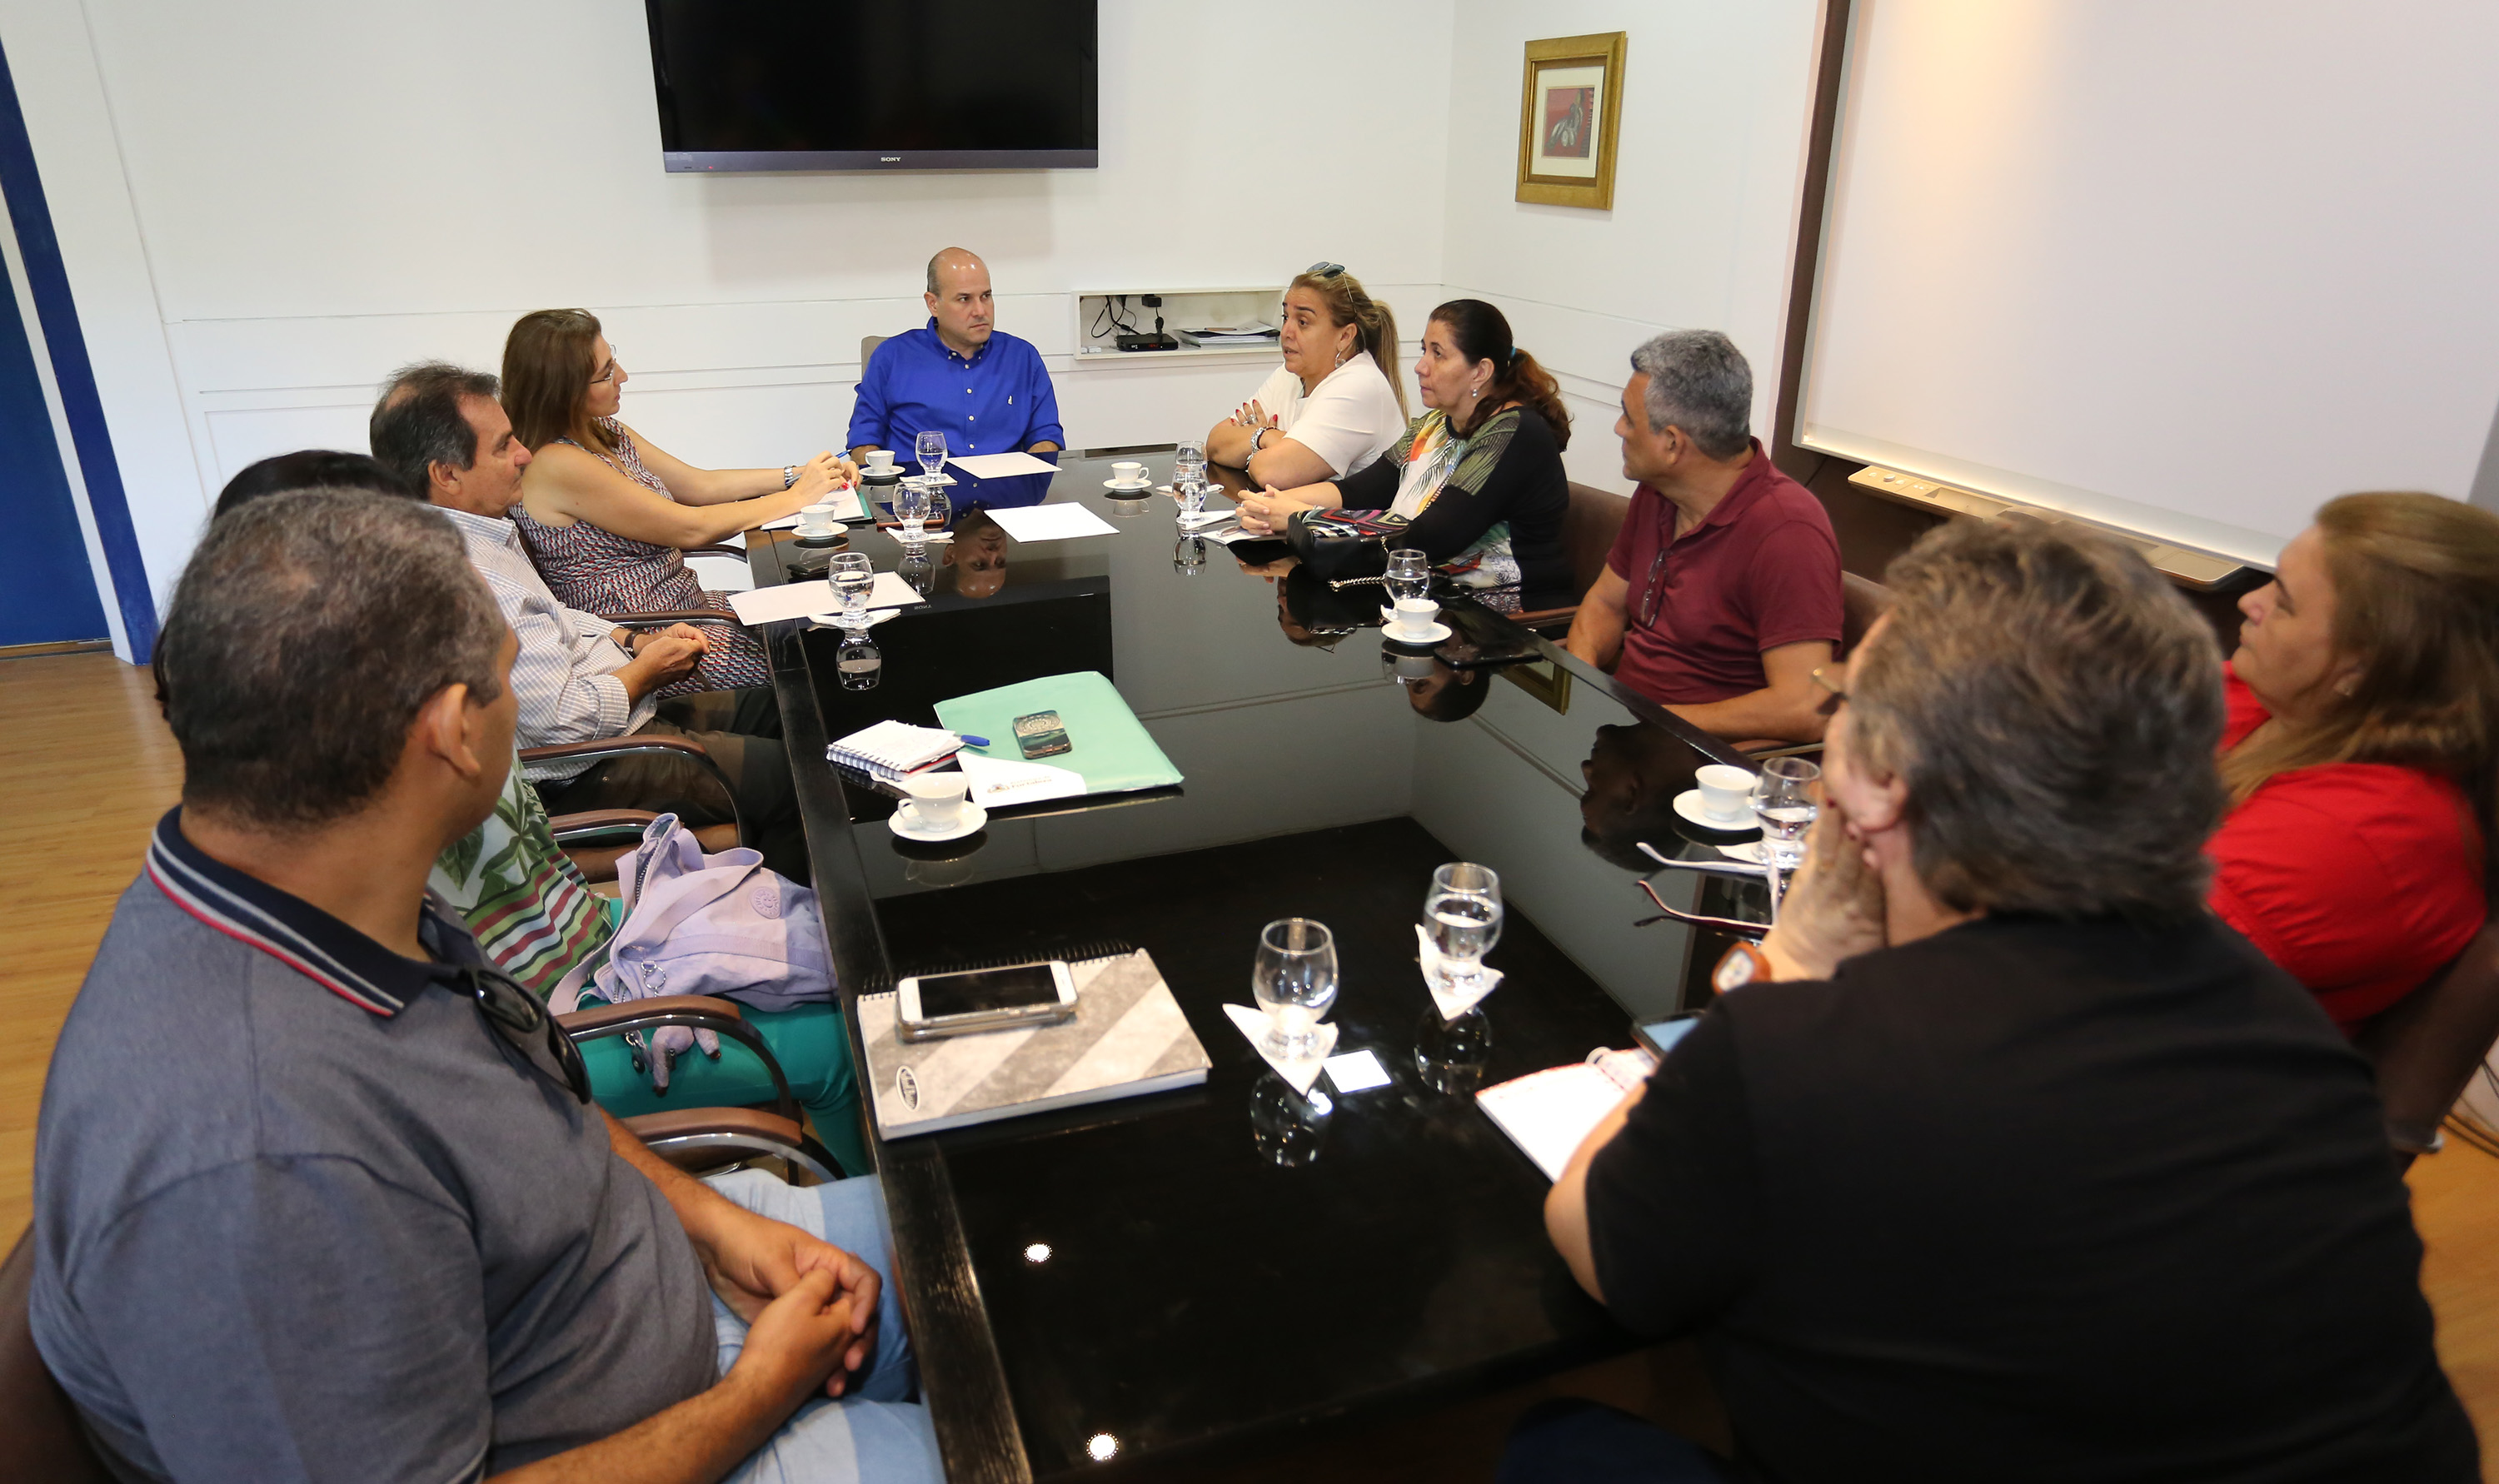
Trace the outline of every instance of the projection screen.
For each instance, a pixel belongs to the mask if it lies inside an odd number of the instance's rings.
[[[2359,489],[2421,489],[2499,508],[2499,18],[2491,0],[1859,0],[1854,7],[1797,428],[1800,443],[2267,565],[2326,497]]]

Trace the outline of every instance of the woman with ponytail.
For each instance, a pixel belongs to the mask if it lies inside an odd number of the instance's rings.
[[[1280,340],[1284,360],[1248,402],[1208,433],[1207,447],[1211,462],[1244,469],[1261,483],[1292,487],[1353,473],[1371,466],[1397,438],[1408,418],[1396,370],[1397,333],[1393,314],[1338,264],[1321,262],[1290,280],[1283,299]]]
[[[1435,565],[1496,608],[1512,612],[1566,605],[1577,597],[1560,533],[1571,497],[1560,456],[1570,437],[1570,419],[1553,377],[1514,342],[1506,317],[1489,303],[1467,298],[1437,306],[1427,326],[1414,372],[1425,410],[1379,462],[1341,479],[1280,490],[1272,484],[1241,501],[1241,525],[1256,533],[1281,533],[1293,511],[1311,508],[1391,509],[1412,522],[1398,544],[1425,551]]]
[[[2281,555],[2276,580],[2240,601],[2245,620],[2225,679],[2229,711],[2220,764],[2234,806],[2206,850],[2217,867],[2210,899],[2217,912],[2308,987],[2347,1034],[2353,1034],[2457,955],[2483,926],[2499,747],[2499,515],[2428,494],[2355,494],[2331,500]]]

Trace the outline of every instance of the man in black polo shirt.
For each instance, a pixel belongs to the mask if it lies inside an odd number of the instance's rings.
[[[2405,1192],[2388,1156],[2368,1071],[2303,989],[2203,910],[2203,843],[2223,804],[2211,759],[2223,718],[2218,656],[2209,631],[2148,565],[2114,544],[2039,526],[1966,523],[1931,532],[1886,575],[1897,601],[1830,687],[1823,820],[1776,931],[1720,965],[1721,998],[1645,1084],[1588,1138],[1549,1196],[1547,1227],[1583,1286],[1644,1334],[1704,1333],[1737,1441],[1735,1477],[1783,1481],[2464,1481],[2480,1477],[2474,1434],[2437,1363]],[[1505,1480],[1730,1477],[1695,1448],[1621,1414],[1582,1405],[1540,1408],[1515,1434]]]
[[[752,1172],[708,1186],[668,1168],[590,1104],[580,1063],[527,992],[490,967],[456,915],[431,905],[424,883],[436,855],[492,809],[512,755],[514,639],[449,524],[422,504],[363,494],[322,491],[262,500],[216,520],[184,572],[159,644],[167,714],[186,765],[182,805],[161,822],[61,1034],[47,1081],[37,1148],[32,1333],[119,1478],[462,1481],[486,1475],[639,1480],[937,1478],[933,1439],[907,1392],[905,1340],[883,1290],[882,1205],[872,1179],[798,1191]]]

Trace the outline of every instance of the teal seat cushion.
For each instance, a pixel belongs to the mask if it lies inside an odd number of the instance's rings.
[[[818,1138],[850,1175],[862,1174],[870,1168],[861,1134],[858,1090],[840,1008],[826,1002],[778,1011],[740,1010],[782,1066],[793,1094],[806,1109]],[[632,1049],[619,1035],[583,1042],[580,1047],[598,1103],[617,1118],[676,1109],[769,1104],[774,1094],[769,1072],[747,1048],[724,1037],[717,1061],[697,1048],[674,1059],[667,1093],[655,1092],[646,1075],[634,1069]],[[584,1005],[597,1003],[596,996],[585,996]]]

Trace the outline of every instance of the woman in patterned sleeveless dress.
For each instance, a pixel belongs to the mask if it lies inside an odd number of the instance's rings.
[[[699,625],[710,647],[693,675],[661,692],[662,696],[770,684],[769,667],[759,638],[735,623],[726,596],[703,589],[684,561],[682,549],[711,544],[791,514],[856,480],[856,468],[828,452],[786,469],[699,469],[634,436],[616,416],[626,376],[595,317],[583,309],[536,310],[517,321],[507,339],[503,367],[503,400],[517,435],[536,456],[524,476],[522,500],[510,511],[526,546],[552,592],[567,605],[602,615],[706,608],[724,614],[724,623]]]

